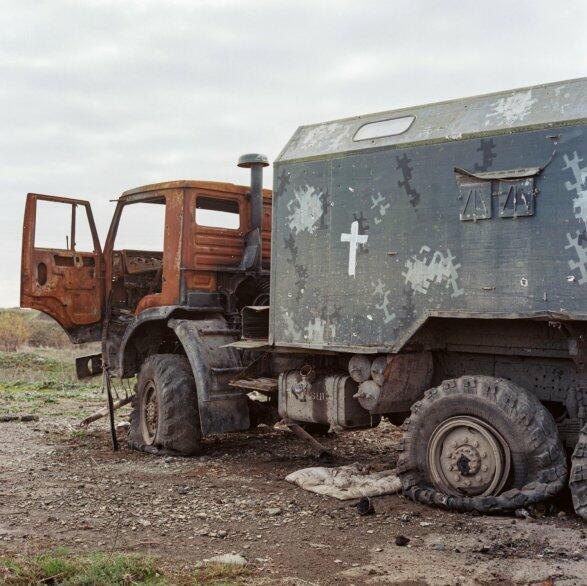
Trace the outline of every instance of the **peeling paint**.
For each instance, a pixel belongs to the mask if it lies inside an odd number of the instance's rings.
[[[324,342],[325,328],[327,322],[318,316],[306,326],[304,338],[311,342],[320,343]]]
[[[516,93],[510,96],[501,98],[491,104],[492,111],[486,115],[485,126],[488,126],[494,117],[498,123],[512,124],[516,122],[522,121],[529,116],[537,99],[532,97],[532,90],[527,90],[529,91]]]
[[[313,127],[307,128],[296,145],[296,149],[304,150],[318,148],[335,150],[339,148],[352,137],[354,129],[346,124],[338,122],[331,122],[318,125]]]
[[[289,226],[293,234],[298,234],[305,231],[311,234],[315,233],[317,229],[324,212],[324,206],[321,198],[322,192],[314,187],[307,185],[294,190],[293,199],[288,202],[287,207],[289,214],[287,220]]]
[[[454,263],[455,258],[448,248],[446,254],[437,250],[430,256],[431,248],[427,246],[423,246],[420,250],[419,255],[414,255],[405,263],[406,271],[401,274],[405,279],[406,284],[409,284],[414,291],[424,294],[428,293],[430,286],[434,283],[440,284],[444,283],[446,289],[452,289],[451,296],[456,298],[465,292],[458,286],[458,270],[462,265]]]
[[[415,208],[418,206],[420,199],[420,193],[412,186],[411,182],[413,178],[413,167],[409,164],[413,161],[404,153],[401,157],[396,156],[397,167],[396,168],[402,172],[403,180],[398,181],[397,185],[405,191],[409,198],[410,205]]]
[[[386,212],[391,206],[386,197],[379,192],[377,192],[377,195],[371,195],[371,199],[372,203],[371,208],[372,210],[376,210],[377,215],[374,218],[375,224],[380,224],[382,221],[382,217],[386,215]]]
[[[581,232],[577,231],[575,235],[567,234],[568,245],[564,249],[573,249],[577,256],[578,261],[572,260],[568,261],[569,268],[572,270],[578,270],[581,276],[577,281],[579,284],[583,284],[587,282],[587,249],[584,244],[584,236]]]
[[[391,305],[389,299],[391,292],[391,290],[385,287],[384,283],[379,279],[376,284],[372,283],[374,287],[373,297],[380,297],[380,303],[375,304],[375,308],[383,311],[384,314],[383,321],[386,324],[396,319],[396,314],[391,309]]]
[[[482,156],[482,164],[475,163],[474,168],[475,171],[485,171],[489,170],[492,166],[494,161],[497,156],[495,152],[495,141],[491,138],[489,139],[481,139],[479,149],[478,147],[477,152],[480,152]]]
[[[574,207],[574,214],[577,219],[581,220],[587,228],[587,166],[581,166],[583,160],[575,150],[571,159],[565,154],[563,158],[565,165],[562,170],[571,170],[574,177],[574,182],[570,181],[565,181],[565,188],[569,191],[573,191],[577,194],[573,201]]]
[[[281,311],[285,324],[284,333],[287,338],[293,341],[302,341],[302,332],[296,325],[292,315],[282,306]]]

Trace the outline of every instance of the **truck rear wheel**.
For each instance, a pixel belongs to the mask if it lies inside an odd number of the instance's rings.
[[[200,450],[201,432],[200,428],[196,388],[190,365],[186,357],[173,354],[159,354],[148,357],[143,364],[138,377],[136,395],[134,399],[129,436],[129,443],[132,448],[149,452],[187,456],[197,454]]]
[[[569,484],[576,513],[587,521],[587,425],[585,425],[580,434],[579,440],[576,445],[572,457],[572,465]]]
[[[483,376],[444,381],[439,387],[428,390],[423,398],[412,406],[411,414],[404,424],[405,432],[400,445],[401,455],[398,462],[398,471],[404,493],[414,500],[458,511],[498,512],[509,511],[541,501],[556,494],[565,486],[566,474],[565,453],[553,418],[533,394],[507,380]]]

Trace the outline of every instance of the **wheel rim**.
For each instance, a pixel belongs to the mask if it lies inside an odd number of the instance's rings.
[[[438,490],[454,496],[478,496],[497,495],[503,488],[508,478],[511,464],[511,457],[509,447],[503,438],[493,426],[473,416],[459,416],[444,421],[436,428],[431,437],[428,448],[428,466],[432,481]]]
[[[149,382],[145,388],[143,393],[143,397],[141,413],[141,430],[144,441],[149,445],[154,444],[158,423],[158,409],[157,392],[156,388],[152,382]]]

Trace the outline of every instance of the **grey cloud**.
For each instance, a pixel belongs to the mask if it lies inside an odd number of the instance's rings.
[[[20,236],[24,196],[29,191],[88,197],[92,203],[102,237],[105,233],[113,206],[107,201],[129,187],[161,180],[195,178],[247,182],[247,175],[234,163],[240,153],[258,149],[274,159],[298,125],[341,117],[584,75],[587,64],[587,41],[581,31],[587,15],[585,2],[499,1],[485,4],[450,1],[321,0],[292,2],[263,0],[225,1],[4,0],[0,14],[0,276],[0,306],[18,303]]]

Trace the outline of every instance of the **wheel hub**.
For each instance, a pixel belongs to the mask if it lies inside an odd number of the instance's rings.
[[[510,451],[505,441],[494,427],[475,417],[469,416],[459,416],[447,420],[439,425],[432,434],[428,450],[428,464],[432,481],[438,489],[445,493],[458,496],[496,495],[503,487],[508,478],[510,467]]]
[[[151,384],[146,387],[144,391],[141,413],[141,428],[144,441],[150,446],[154,443],[158,425],[158,407],[157,392],[155,386]]]

